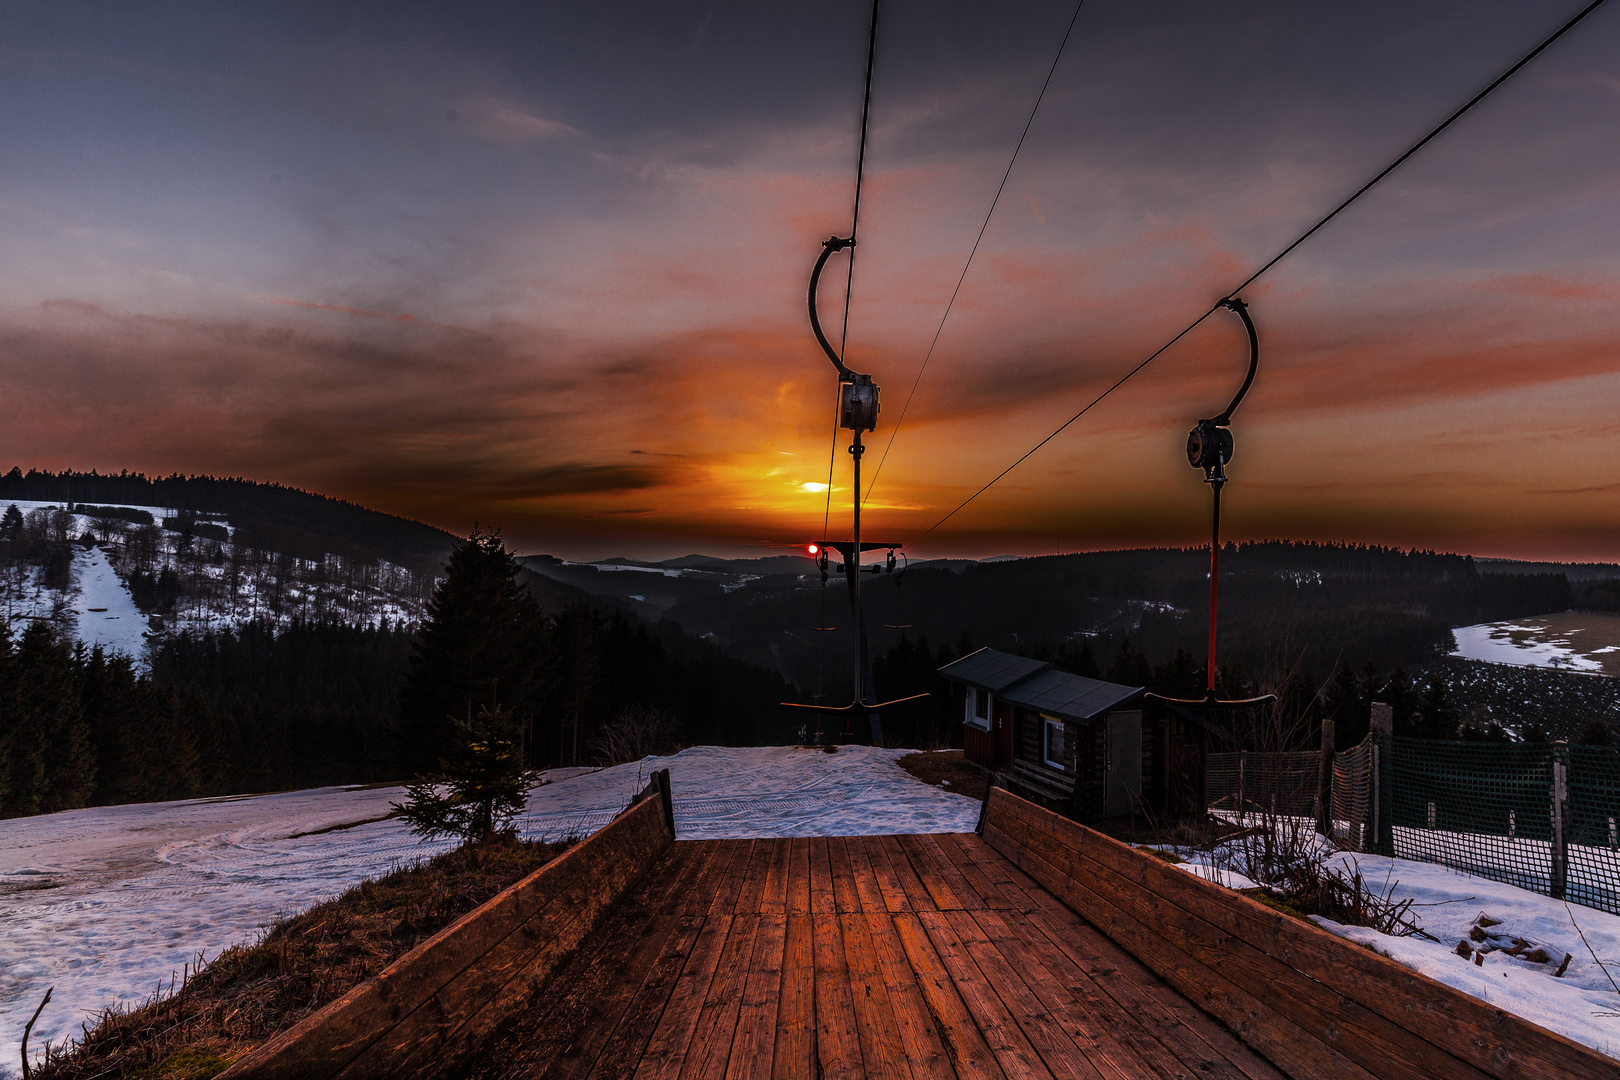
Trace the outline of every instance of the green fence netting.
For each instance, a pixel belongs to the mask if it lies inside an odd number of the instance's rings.
[[[1395,856],[1434,863],[1620,915],[1620,749],[1559,744],[1471,743],[1398,738],[1391,741],[1392,779],[1389,797]],[[1211,753],[1206,774],[1206,803],[1214,813],[1248,815],[1316,816],[1321,757],[1315,752],[1277,753]],[[1354,748],[1334,754],[1330,817],[1333,842],[1342,850],[1369,851],[1377,849],[1378,784],[1372,738]]]
[[[1568,746],[1566,790],[1566,831],[1568,844],[1567,899],[1620,915],[1620,827],[1620,749],[1584,746]]]
[[[1393,825],[1396,856],[1442,864],[1465,872],[1547,894],[1551,886],[1553,747],[1535,744],[1483,744],[1395,738],[1393,762]]]

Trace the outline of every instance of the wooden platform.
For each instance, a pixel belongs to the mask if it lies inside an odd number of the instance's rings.
[[[1282,1074],[972,834],[778,840],[678,841],[532,1004],[490,1039],[467,1075],[529,1077],[937,1078],[964,1077],[1204,1078],[1271,1080]]]

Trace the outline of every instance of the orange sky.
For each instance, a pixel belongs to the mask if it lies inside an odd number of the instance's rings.
[[[344,26],[303,35],[230,22],[176,41],[157,26],[113,42],[70,22],[26,26],[32,61],[6,76],[19,109],[1,121],[0,465],[226,473],[298,485],[464,531],[475,521],[501,526],[520,549],[576,556],[765,550],[821,535],[834,379],[804,320],[804,284],[823,238],[847,230],[865,7],[844,4],[809,23],[719,14],[638,37],[617,21],[562,14],[551,57],[517,50],[497,21],[441,37],[433,26]],[[1260,378],[1236,417],[1226,535],[1355,540],[1537,558],[1620,560],[1620,456],[1610,448],[1620,374],[1620,146],[1620,13],[1602,11],[1245,294],[1263,339]],[[1086,9],[868,505],[866,535],[910,541],[1200,312],[1568,14],[1439,4],[1326,15],[1263,3],[1219,13],[1188,3],[1157,12]],[[884,413],[866,467],[877,465],[1070,10],[1033,3],[990,25],[984,12],[893,3],[882,28],[848,360],[883,386]],[[1223,406],[1241,379],[1247,351],[1236,318],[1221,313],[915,549],[914,556],[1034,552],[1201,540],[1209,496],[1182,454],[1187,427]],[[831,531],[848,529],[849,458],[839,440]],[[833,260],[823,311],[837,325],[845,264]],[[801,50],[852,58],[812,67]]]

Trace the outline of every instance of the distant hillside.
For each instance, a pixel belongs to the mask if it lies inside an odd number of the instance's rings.
[[[0,478],[0,501],[26,501],[169,508],[225,517],[234,526],[251,525],[277,533],[278,548],[296,547],[300,557],[329,553],[353,557],[382,557],[403,566],[414,566],[424,558],[441,558],[458,539],[450,533],[413,520],[372,510],[357,504],[285,486],[242,479],[178,475],[150,478],[141,473],[53,472],[13,468]]]
[[[1382,665],[1430,663],[1453,647],[1450,627],[1567,609],[1578,600],[1563,572],[1526,572],[1522,565],[1494,560],[1487,568],[1468,556],[1370,546],[1277,541],[1226,546],[1223,551],[1221,603],[1222,663],[1236,661],[1255,671],[1293,657],[1324,676],[1340,658],[1358,667],[1370,657]],[[906,636],[940,645],[1035,649],[1087,643],[1105,665],[1125,637],[1159,663],[1181,648],[1201,657],[1207,634],[1207,549],[1120,550],[1022,559],[917,561],[903,574],[869,576],[863,586],[873,651],[881,655]],[[834,573],[824,592],[814,562],[807,557],[777,555],[750,561],[689,556],[661,563],[568,563],[541,555],[524,561],[537,574],[674,623],[745,658],[781,671],[803,688],[848,685],[850,616],[843,578]],[[840,629],[824,635],[810,630],[824,623]]]

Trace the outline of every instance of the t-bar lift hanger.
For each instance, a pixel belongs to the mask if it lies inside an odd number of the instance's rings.
[[[1259,349],[1256,329],[1244,301],[1234,296],[1222,300],[1218,305],[1237,314],[1244,324],[1250,344],[1250,359],[1246,379],[1226,408],[1219,416],[1199,420],[1187,437],[1187,458],[1193,467],[1202,468],[1213,493],[1212,534],[1209,575],[1210,590],[1206,696],[1201,699],[1177,699],[1149,693],[1146,698],[1169,706],[1179,712],[1200,711],[1229,711],[1269,704],[1277,699],[1274,694],[1239,700],[1220,700],[1216,696],[1217,610],[1220,512],[1222,487],[1228,482],[1224,467],[1232,458],[1234,445],[1229,426],[1232,415],[1251,387],[1257,371]]]

